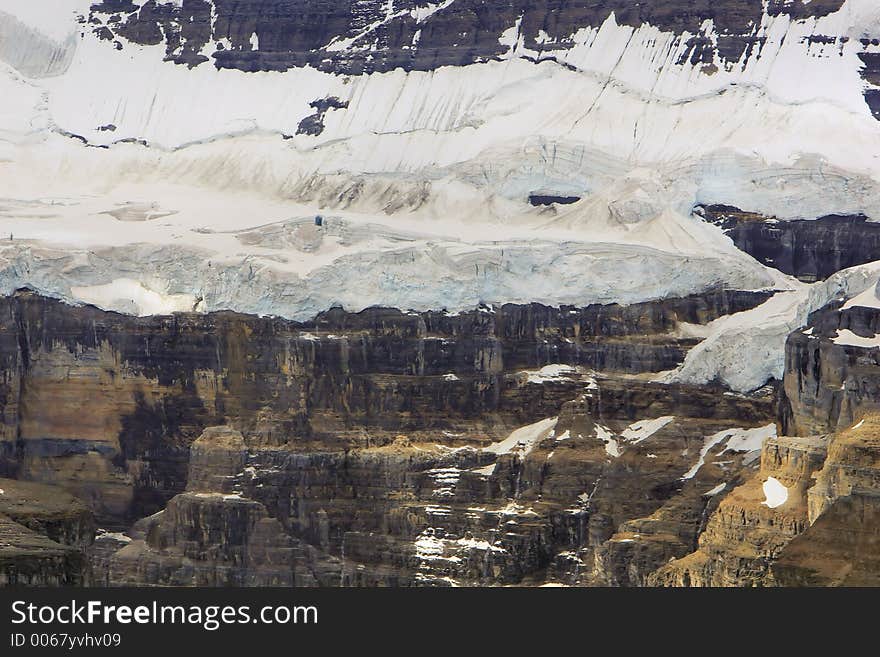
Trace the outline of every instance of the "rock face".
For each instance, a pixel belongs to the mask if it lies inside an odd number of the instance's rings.
[[[788,220],[784,221],[725,205],[696,206],[695,212],[705,220],[722,228],[738,247],[763,264],[794,276],[805,282],[812,282],[825,279],[840,270],[880,259],[880,223],[870,222],[865,215],[829,215],[807,220]]]
[[[289,586],[300,583],[294,576],[294,544],[277,519],[268,517],[266,508],[256,500],[243,498],[240,492],[246,457],[246,445],[241,434],[224,426],[206,429],[192,445],[187,491],[171,499],[165,509],[142,522],[135,533],[138,537],[113,555],[109,563],[108,582],[115,584],[143,584],[211,586]]]
[[[808,491],[808,507],[810,524],[815,524],[835,503],[838,499],[856,494],[870,495],[880,489],[880,422],[876,415],[868,415],[851,428],[836,435],[829,448],[827,458],[822,469],[816,476],[815,485]]]
[[[111,558],[108,575],[110,584],[245,584],[442,586],[555,581],[577,584],[644,585],[648,574],[672,557],[689,553],[714,497],[755,456],[754,445],[743,445],[725,436],[704,453],[705,434],[742,421],[738,418],[659,418],[642,423],[611,415],[594,422],[581,399],[566,405],[558,418],[550,418],[521,429],[496,448],[449,447],[399,436],[392,444],[337,452],[301,453],[285,448],[250,448],[247,464],[233,475],[229,463],[241,464],[242,437],[229,429],[210,428],[193,444],[192,481],[213,481],[211,492],[190,490],[173,498],[165,510],[135,526],[134,540]],[[695,476],[681,477],[696,466]]]
[[[594,411],[593,398],[605,395],[601,383],[598,392],[565,405],[558,427],[567,425],[570,438],[546,450],[548,464],[542,465],[537,493],[541,499],[571,500],[573,483],[581,488],[569,510],[578,520],[578,530],[567,551],[556,557],[554,568],[562,581],[584,585],[644,586],[650,574],[671,558],[691,552],[710,512],[715,508],[719,495],[752,468],[762,438],[776,433],[773,424],[753,428],[749,399],[742,399],[742,408],[733,404],[710,415],[688,415],[685,408],[679,415],[632,421],[636,418],[653,418],[651,413],[638,412],[635,417]]]
[[[880,140],[880,7],[868,0],[93,0],[45,13],[20,0],[0,9],[0,163],[0,414],[0,533],[0,580],[7,583],[257,586],[738,585],[873,583],[880,426],[880,298],[874,288],[880,267],[880,178],[874,157]]]
[[[880,561],[878,557],[880,517],[880,503],[875,492],[862,492],[838,499],[831,506],[819,519],[785,548],[772,566],[773,579],[779,586],[880,586]]]
[[[247,459],[247,447],[241,434],[233,429],[226,427],[212,427],[205,430],[201,435],[190,447],[190,457],[187,490],[193,492],[199,492],[232,494],[236,488],[235,480],[242,475]]]
[[[880,411],[880,351],[876,347],[880,342],[877,337],[880,332],[880,309],[864,305],[846,304],[837,301],[810,316],[807,327],[789,334],[786,344],[785,371],[780,420],[784,432],[791,435],[806,435],[833,432],[853,425],[863,414]],[[873,289],[867,292],[873,297]]]
[[[553,581],[574,584],[644,585],[648,574],[672,557],[690,552],[714,498],[757,454],[755,441],[738,441],[737,434],[767,435],[770,427],[731,431],[705,449],[706,436],[735,425],[748,426],[762,407],[765,421],[773,412],[772,396],[762,400],[740,397],[702,417],[661,417],[642,422],[604,407],[596,416],[589,398],[601,395],[606,379],[585,381],[590,392],[564,405],[560,414],[514,431],[508,438],[483,449],[451,445],[469,440],[462,434],[411,432],[383,445],[345,449],[248,446],[246,466],[242,460],[243,438],[229,428],[210,428],[192,445],[189,490],[173,498],[164,511],[134,525],[133,541],[111,557],[107,575],[109,584],[262,584],[389,586],[526,584]]]
[[[873,288],[848,302],[836,301],[809,316],[808,326],[790,333],[786,345],[786,364],[780,402],[780,428],[792,437],[771,439],[765,443],[760,472],[726,496],[708,521],[696,551],[657,570],[648,580],[651,584],[711,586],[877,585],[876,532],[877,492],[880,485],[880,426],[877,422],[880,311],[876,306]],[[770,503],[774,488],[783,497],[778,504]]]
[[[94,537],[95,527],[92,514],[84,504],[58,488],[35,483],[0,478],[0,585],[29,585],[36,586],[81,585],[90,582],[90,569],[88,555]]]
[[[853,427],[830,436],[773,438],[764,444],[760,471],[724,498],[709,520],[694,553],[672,561],[652,574],[648,581],[652,584],[683,586],[878,586],[878,484],[880,480],[880,422],[877,415],[867,415]]]
[[[3,516],[0,516],[0,586],[11,586],[16,585],[39,586],[82,585],[88,581],[84,575],[88,568],[88,563],[81,552],[71,547],[62,545]]]
[[[548,377],[547,385],[527,385],[532,371],[549,364],[632,373],[654,372],[673,368],[697,340],[676,334],[680,322],[699,323],[760,303],[765,293],[721,292],[645,305],[553,309],[540,306],[507,306],[451,316],[441,313],[408,313],[379,309],[353,314],[332,310],[307,323],[225,313],[135,318],[67,305],[25,293],[1,301],[0,354],[3,391],[0,451],[0,471],[20,478],[60,484],[89,503],[103,523],[127,522],[156,512],[185,487],[190,443],[208,426],[231,424],[262,444],[335,449],[362,441],[362,431],[374,432],[380,444],[402,431],[479,431],[479,440],[491,441],[509,429],[553,414],[579,384],[566,376]]]
[[[95,532],[95,522],[92,514],[84,503],[56,487],[31,482],[6,479],[0,479],[0,513],[12,520],[21,524],[59,543],[85,550],[92,544]]]
[[[48,510],[19,513],[0,508],[14,546],[6,581],[124,585],[289,586],[457,586],[561,584],[583,586],[748,586],[873,582],[873,528],[851,526],[852,518],[873,519],[880,426],[867,414],[862,424],[830,436],[777,436],[777,417],[803,425],[808,398],[817,388],[797,381],[801,368],[786,373],[785,382],[749,394],[656,380],[695,342],[683,329],[756,304],[767,295],[720,292],[632,307],[547,308],[539,305],[484,308],[461,315],[373,310],[355,315],[334,309],[307,323],[224,313],[138,319],[64,304],[24,293],[7,300],[6,344],[5,469],[20,478],[42,479],[80,493],[114,531],[100,530],[94,546],[91,514],[79,505],[56,521]],[[815,335],[835,354],[829,321],[867,332],[871,308],[824,309],[811,318]],[[44,484],[10,483],[35,487],[35,508],[46,503]],[[864,415],[869,396],[851,411]],[[834,541],[834,532],[849,532],[847,541]]]
[[[737,477],[757,447],[726,447],[729,435],[702,454],[707,436],[729,428],[768,425],[776,409],[772,389],[757,395],[718,395],[717,389],[650,382],[653,373],[678,363],[695,338],[680,337],[682,325],[698,325],[762,302],[767,294],[718,292],[706,296],[635,305],[553,309],[535,305],[486,308],[467,314],[329,311],[308,324],[222,313],[139,319],[68,306],[23,293],[9,300],[9,378],[20,392],[10,396],[6,468],[22,477],[56,481],[86,496],[103,520],[126,529],[128,535],[101,533],[92,560],[95,581],[108,584],[305,585],[440,585],[544,582],[639,584],[660,564],[691,549],[712,497],[703,493]],[[619,531],[653,536],[647,541],[615,535]],[[73,422],[74,410],[101,422]]]
[[[236,2],[196,0],[182,4],[150,1],[104,0],[91,6],[87,24],[99,38],[146,45],[165,44],[167,60],[193,67],[213,59],[216,66],[246,71],[279,70],[308,65],[347,74],[390,70],[400,67],[410,70],[433,70],[442,66],[461,66],[500,57],[509,50],[504,33],[514,30],[513,41],[521,38],[525,47],[539,54],[551,44],[564,45],[579,29],[598,28],[613,15],[618,24],[636,27],[647,24],[681,35],[690,34],[682,60],[712,64],[715,46],[725,61],[736,62],[744,55],[760,49],[763,40],[756,29],[766,10],[760,0],[695,5],[691,2],[654,0],[634,5],[626,0],[603,0],[599,2],[561,2],[557,0],[455,0],[440,2],[365,0],[326,2],[319,0],[275,0],[271,2]],[[808,4],[773,1],[766,5],[768,16],[786,15],[796,20],[825,16],[840,9],[844,0],[817,0]],[[719,34],[715,45],[704,32],[706,20],[713,21]]]
[[[763,446],[760,471],[729,493],[711,516],[700,538],[697,551],[663,566],[648,579],[651,584],[671,586],[762,586],[772,583],[770,567],[785,546],[808,527],[806,495],[813,475],[820,467],[825,456],[825,441],[821,439],[787,438],[770,439]],[[773,482],[785,490],[784,499],[771,499],[767,492]]]
[[[829,445],[827,458],[815,477],[815,483],[807,492],[809,527],[784,548],[772,567],[773,581],[782,586],[880,586],[880,527],[878,523],[880,474],[880,417],[868,414],[854,426],[835,435]]]

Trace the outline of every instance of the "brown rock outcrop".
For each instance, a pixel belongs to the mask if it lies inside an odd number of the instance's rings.
[[[240,433],[225,427],[213,427],[205,430],[193,444],[187,491],[172,498],[165,509],[147,520],[140,529],[144,537],[133,540],[113,555],[109,562],[107,578],[111,584],[143,584],[211,586],[290,586],[295,583],[293,542],[277,520],[269,517],[265,507],[255,500],[242,497],[240,487],[246,455],[246,446]]]
[[[807,327],[793,332],[787,337],[780,419],[783,431],[789,435],[810,435],[835,432],[848,428],[866,414],[880,412],[880,350],[873,344],[880,331],[880,309],[861,306],[843,308],[841,299],[810,315]]]
[[[725,496],[709,519],[704,532],[700,536],[698,550],[662,567],[647,579],[651,585],[674,586],[761,586],[773,583],[770,567],[786,545],[808,527],[806,490],[812,485],[812,476],[821,467],[826,451],[826,439],[819,437],[811,439],[780,437],[767,440],[762,449],[760,471]],[[770,499],[764,486],[769,482],[785,488],[785,501]]]
[[[73,547],[61,544],[0,514],[0,586],[24,585],[29,586],[54,586],[71,585],[80,586],[87,583],[88,562],[83,552]]]
[[[665,385],[645,376],[665,363],[644,355],[674,343],[679,321],[703,321],[744,301],[718,295],[710,299],[666,301],[637,308],[550,309],[540,306],[508,306],[455,316],[376,309],[353,315],[335,309],[306,324],[223,313],[139,319],[65,306],[23,294],[12,303],[14,355],[6,358],[23,391],[9,396],[10,431],[4,466],[22,476],[45,478],[91,494],[89,502],[128,536],[104,531],[91,552],[95,581],[112,584],[297,585],[487,585],[556,582],[578,585],[761,585],[774,583],[773,564],[795,537],[809,528],[808,489],[824,462],[823,439],[772,438],[764,444],[760,473],[754,474],[760,438],[771,434],[778,405],[774,386],[743,396],[712,386]],[[72,401],[85,393],[88,409],[117,419],[88,419],[75,439]],[[787,502],[770,509],[762,486],[771,478],[786,490]],[[833,476],[835,498],[846,494],[843,477]]]
[[[880,586],[880,500],[876,491],[853,493],[835,500],[812,525],[785,547],[771,567],[773,579],[776,584],[783,586]]]
[[[32,585],[37,586],[82,585],[91,581],[88,555],[95,533],[94,519],[89,509],[81,502],[57,487],[0,478],[0,585]]]
[[[808,493],[808,502],[809,520],[812,525],[841,498],[862,492],[869,495],[873,492],[880,492],[880,415],[868,415],[850,428],[835,435],[828,448],[828,454],[822,469],[817,473],[815,483]]]

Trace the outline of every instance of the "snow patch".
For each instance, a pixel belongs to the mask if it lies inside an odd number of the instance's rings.
[[[804,326],[810,313],[824,306],[833,299],[853,297],[875,287],[880,276],[880,262],[874,262],[837,272],[824,281],[807,285],[779,273],[771,273],[776,279],[776,289],[781,290],[767,301],[753,309],[716,319],[708,325],[711,329],[709,337],[688,352],[682,365],[665,379],[669,381],[705,384],[715,380],[720,380],[734,390],[745,392],[759,388],[771,378],[781,379],[784,371],[784,347],[787,335]],[[865,339],[856,337],[862,347]],[[872,339],[869,346],[878,346]]]
[[[848,329],[839,329],[832,341],[836,344],[844,346],[852,346],[871,349],[880,347],[880,334],[876,334],[871,337],[863,337],[856,334]]]
[[[752,452],[757,456],[765,440],[776,435],[776,424],[769,424],[762,427],[748,429],[736,428],[720,431],[705,438],[703,447],[701,449],[697,463],[682,476],[683,481],[693,478],[705,463],[706,455],[717,445],[726,441],[726,445],[719,455],[727,451]],[[748,457],[743,461],[748,463]]]
[[[432,493],[433,497],[449,498],[454,497],[456,488],[461,476],[461,469],[454,467],[449,467],[445,468],[436,468],[427,471],[428,476],[433,480],[435,488]]]
[[[528,383],[544,383],[550,381],[569,380],[568,376],[577,372],[576,368],[563,364],[549,364],[537,370],[526,370],[527,378]]]
[[[95,538],[98,539],[107,538],[126,543],[130,543],[133,539],[121,532],[111,532],[102,528],[97,528]]]
[[[445,556],[446,542],[437,536],[435,528],[426,528],[417,538],[414,543],[416,557],[419,561],[428,563],[437,561],[444,562],[457,563],[462,560],[456,556]]]
[[[30,28],[57,42],[61,42],[75,34],[77,27],[76,16],[80,14],[88,14],[88,9],[93,0],[3,0],[0,6],[0,13],[7,13],[15,17]]]
[[[727,439],[724,450],[719,453],[719,455],[723,454],[728,451],[739,452],[753,452],[761,450],[764,442],[768,439],[777,435],[777,428],[775,423],[771,423],[761,427],[750,429],[741,429],[733,430],[732,435]]]
[[[410,15],[415,19],[417,23],[422,23],[436,13],[452,5],[455,0],[445,0],[440,3],[427,3],[421,4],[410,11]]]
[[[708,491],[703,494],[704,497],[710,497],[715,495],[723,491],[727,485],[726,482],[723,482]]]
[[[486,447],[485,451],[497,454],[507,454],[515,451],[524,454],[529,453],[537,443],[547,437],[556,425],[558,418],[554,417],[541,420],[535,423],[516,429],[505,439]]]
[[[483,467],[470,470],[473,472],[480,475],[487,476],[491,476],[497,464],[493,463]]]
[[[467,549],[474,549],[482,551],[490,552],[503,553],[507,551],[504,548],[490,544],[488,541],[469,538],[460,538],[455,541],[457,545]]]
[[[880,298],[878,298],[878,290],[876,285],[868,288],[861,293],[848,300],[842,307],[843,310],[855,307],[880,308]]]
[[[621,452],[619,443],[613,436],[612,432],[608,428],[598,424],[597,423],[595,429],[596,433],[596,437],[605,444],[605,450],[608,455],[615,458],[620,456]]]
[[[766,500],[761,503],[771,508],[776,508],[786,503],[788,496],[788,488],[785,486],[774,477],[769,477],[763,484],[763,490]]]
[[[655,419],[642,420],[632,424],[622,431],[620,435],[623,440],[633,444],[637,444],[645,440],[674,420],[674,416],[663,416]]]

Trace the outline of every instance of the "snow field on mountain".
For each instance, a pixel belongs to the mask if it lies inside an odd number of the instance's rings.
[[[532,302],[551,304],[629,303],[697,293],[712,287],[781,291],[757,309],[719,319],[698,331],[707,337],[668,380],[704,383],[717,379],[738,390],[750,390],[781,374],[784,339],[812,311],[838,295],[864,294],[878,279],[875,266],[855,268],[810,287],[767,269],[736,249],[719,230],[690,216],[695,203],[727,203],[784,219],[850,211],[880,217],[880,127],[862,98],[860,38],[880,26],[880,10],[872,0],[849,0],[841,11],[816,21],[764,16],[756,34],[764,40],[757,57],[739,62],[713,61],[714,69],[679,62],[689,36],[620,25],[612,14],[602,25],[578,31],[563,52],[547,41],[540,56],[553,56],[572,67],[530,62],[517,24],[500,36],[510,50],[502,61],[418,72],[395,71],[363,76],[331,75],[307,67],[282,73],[217,70],[210,62],[191,69],[163,61],[164,47],[124,43],[121,51],[89,33],[80,40],[75,15],[88,9],[88,2],[6,0],[0,10],[0,217],[0,292],[28,286],[60,298],[138,314],[224,308],[303,319],[336,304],[355,311],[374,304],[411,309],[467,310],[479,303]],[[300,121],[315,112],[309,102],[333,96],[349,104],[324,115],[325,130],[319,136],[295,135]],[[530,193],[582,196],[574,205],[534,209],[526,201]],[[815,34],[848,37],[830,44],[808,39]],[[715,26],[707,20],[699,34],[712,40]],[[422,20],[441,6],[425,4]]]

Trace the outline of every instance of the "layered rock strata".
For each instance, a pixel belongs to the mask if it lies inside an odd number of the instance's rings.
[[[467,442],[492,442],[514,427],[552,415],[583,384],[567,374],[594,368],[636,374],[673,368],[697,339],[677,335],[681,323],[705,323],[723,314],[754,306],[768,296],[763,293],[717,291],[708,295],[648,304],[553,309],[540,306],[507,306],[454,315],[373,309],[356,314],[332,310],[307,323],[226,313],[135,318],[86,307],[75,308],[25,292],[0,302],[0,473],[61,485],[89,503],[104,524],[126,522],[154,513],[185,486],[190,443],[209,425],[231,424],[261,444],[328,449],[392,441],[397,432],[429,431],[468,432]],[[537,372],[548,363],[558,367],[547,377]]]
[[[719,226],[733,241],[735,245],[763,264],[807,282],[822,280],[843,269],[862,264],[880,260],[880,224],[861,214],[836,214],[807,219],[783,220],[725,205],[703,205],[695,207],[695,213],[706,221]]]
[[[95,526],[92,514],[84,504],[58,488],[35,483],[0,478],[0,585],[54,586],[59,585],[82,585],[90,582],[89,552],[94,538]]]
[[[648,578],[649,584],[669,586],[763,586],[773,583],[770,567],[787,544],[808,527],[807,490],[813,484],[812,477],[821,466],[826,454],[826,440],[818,437],[810,439],[784,437],[766,441],[762,449],[760,470],[726,496],[708,520],[705,530],[700,536],[697,550],[662,567]]]
[[[716,49],[723,60],[734,62],[759,50],[765,39],[755,31],[766,11],[771,16],[786,16],[796,20],[823,17],[840,9],[844,0],[817,0],[809,4],[753,1],[699,7],[687,2],[652,1],[634,5],[624,0],[605,0],[589,3],[561,3],[557,1],[494,0],[487,2],[464,0],[431,3],[406,0],[389,3],[377,0],[329,3],[312,0],[279,0],[261,3],[236,3],[196,0],[182,4],[150,1],[105,0],[92,6],[88,16],[81,19],[98,37],[118,44],[165,45],[167,60],[192,67],[211,61],[218,67],[251,71],[280,70],[307,65],[344,74],[391,70],[400,67],[410,70],[433,70],[442,66],[461,66],[500,57],[510,50],[503,36],[512,29],[526,48],[540,57],[541,51],[565,48],[580,29],[598,28],[612,16],[618,24],[637,27],[646,23],[688,38],[681,60],[711,65]],[[704,25],[711,20],[718,31],[711,40]]]
[[[225,427],[208,428],[192,445],[187,491],[172,498],[163,510],[141,522],[133,533],[135,538],[112,556],[108,568],[108,582],[114,584],[139,584],[213,586],[290,586],[301,583],[294,577],[295,551],[292,539],[284,530],[278,520],[269,517],[265,507],[255,500],[242,497],[240,481],[244,474],[247,448],[241,433]]]
[[[880,480],[880,422],[877,415],[868,415],[852,427],[830,436],[775,438],[765,443],[759,472],[724,498],[710,519],[695,552],[663,566],[648,578],[649,584],[680,586],[875,586],[880,584],[878,577],[878,484]]]
[[[880,311],[870,299],[863,305],[837,300],[811,315],[805,328],[795,331],[788,336],[785,349],[785,372],[780,414],[781,430],[790,435],[806,435],[834,432],[851,426],[865,414],[880,411]],[[874,289],[869,289],[866,294],[873,297]]]
[[[631,307],[564,308],[508,306],[465,314],[331,311],[306,324],[226,313],[137,319],[22,294],[8,301],[6,385],[6,469],[18,476],[45,479],[83,493],[105,523],[92,547],[90,517],[56,528],[36,512],[17,516],[16,581],[118,585],[444,586],[562,584],[584,586],[748,586],[872,582],[874,531],[846,517],[873,519],[877,425],[862,402],[851,407],[862,423],[832,436],[777,437],[778,413],[790,427],[810,389],[786,377],[781,405],[775,386],[740,395],[719,387],[660,383],[640,348],[682,343],[682,328],[758,302],[766,296],[719,292],[713,296]],[[859,332],[871,309],[831,308],[810,318],[820,336],[827,312]],[[629,347],[600,365],[587,345],[617,342]],[[90,439],[38,441],[35,433],[73,429]],[[84,400],[101,419],[74,423],[73,399]],[[109,504],[117,484],[127,492],[118,508]],[[49,536],[37,540],[22,523]],[[833,532],[848,532],[846,541],[834,542]],[[831,354],[841,345],[824,336]]]

